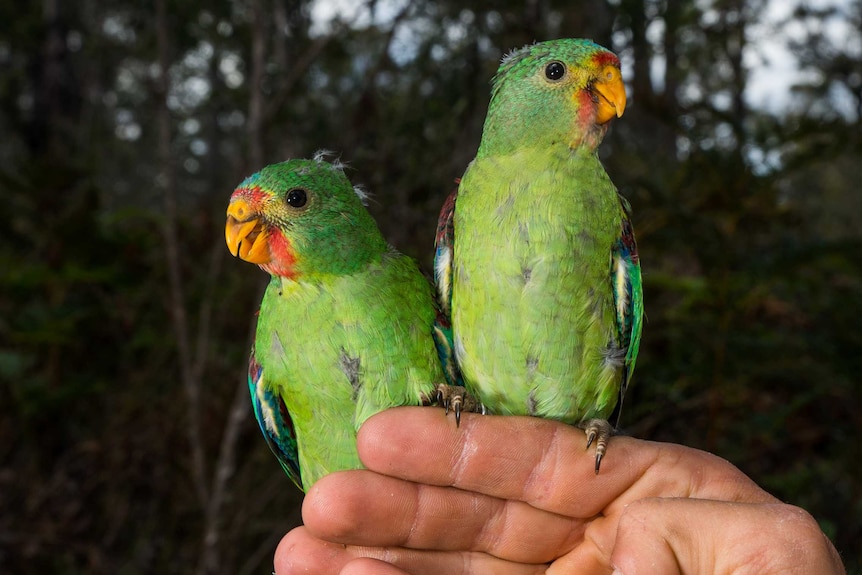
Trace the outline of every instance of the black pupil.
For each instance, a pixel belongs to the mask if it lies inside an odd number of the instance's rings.
[[[555,61],[548,64],[545,69],[545,73],[547,78],[551,80],[558,80],[564,76],[565,72],[565,66],[560,62]]]
[[[293,207],[297,208],[301,207],[305,205],[307,201],[307,195],[305,191],[301,189],[295,189],[288,192],[286,200],[289,205]]]

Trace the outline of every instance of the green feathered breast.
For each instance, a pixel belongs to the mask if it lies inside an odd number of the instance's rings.
[[[525,149],[509,155],[477,158],[461,180],[454,219],[455,237],[452,308],[456,355],[466,383],[494,413],[536,415],[573,423],[592,417],[608,418],[617,401],[623,372],[610,266],[611,249],[619,237],[623,214],[616,190],[592,153],[559,149]]]
[[[418,405],[430,399],[436,382],[444,381],[429,330],[435,319],[429,286],[410,259],[395,252],[387,252],[379,260],[348,276],[329,276],[306,282],[273,277],[262,301],[255,343],[255,357],[264,369],[265,385],[282,397],[293,421],[298,445],[298,459],[304,486],[309,486],[330,471],[361,467],[356,450],[355,432],[368,417],[388,407],[400,405]]]

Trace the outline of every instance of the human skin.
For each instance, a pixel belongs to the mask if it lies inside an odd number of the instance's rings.
[[[358,432],[358,452],[368,469],[333,473],[314,484],[303,502],[304,525],[289,532],[278,545],[274,563],[277,575],[300,573],[357,575],[494,573],[499,575],[546,574],[724,574],[809,574],[836,575],[845,573],[839,556],[814,519],[804,510],[778,501],[725,460],[708,453],[678,445],[616,437],[598,475],[581,429],[540,418],[464,415],[459,428],[437,408],[396,408],[372,417]]]

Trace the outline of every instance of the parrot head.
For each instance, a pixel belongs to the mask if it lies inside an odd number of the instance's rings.
[[[379,260],[387,249],[387,245],[375,222],[363,204],[365,196],[358,188],[354,188],[343,172],[342,165],[327,163],[320,153],[310,160],[292,160],[268,166],[244,180],[233,192],[228,206],[225,233],[226,243],[232,255],[257,265],[270,274],[291,279],[329,274],[348,274],[375,259]]]
[[[522,145],[551,144],[566,142],[571,148],[586,145],[596,148],[603,138],[610,120],[623,114],[626,104],[626,94],[621,74],[619,57],[588,39],[560,39],[526,46],[504,57],[493,82],[492,95],[479,154],[510,151]]]

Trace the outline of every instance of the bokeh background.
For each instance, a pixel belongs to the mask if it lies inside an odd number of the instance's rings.
[[[250,415],[244,374],[253,316],[266,277],[252,265],[231,259],[223,243],[224,212],[230,191],[243,177],[266,164],[331,148],[351,165],[349,175],[375,195],[371,208],[390,242],[429,266],[437,210],[477,148],[493,73],[502,54],[528,42],[566,36],[590,37],[621,54],[631,103],[600,149],[608,172],[633,206],[644,272],[647,319],[636,377],[622,419],[629,434],[707,449],[729,459],[774,494],[813,513],[857,574],[862,537],[862,231],[862,3],[858,0],[619,0],[565,1],[296,0],[0,1],[0,8],[0,351],[0,572],[14,574],[267,573],[278,538],[299,521],[299,496],[268,451]]]

